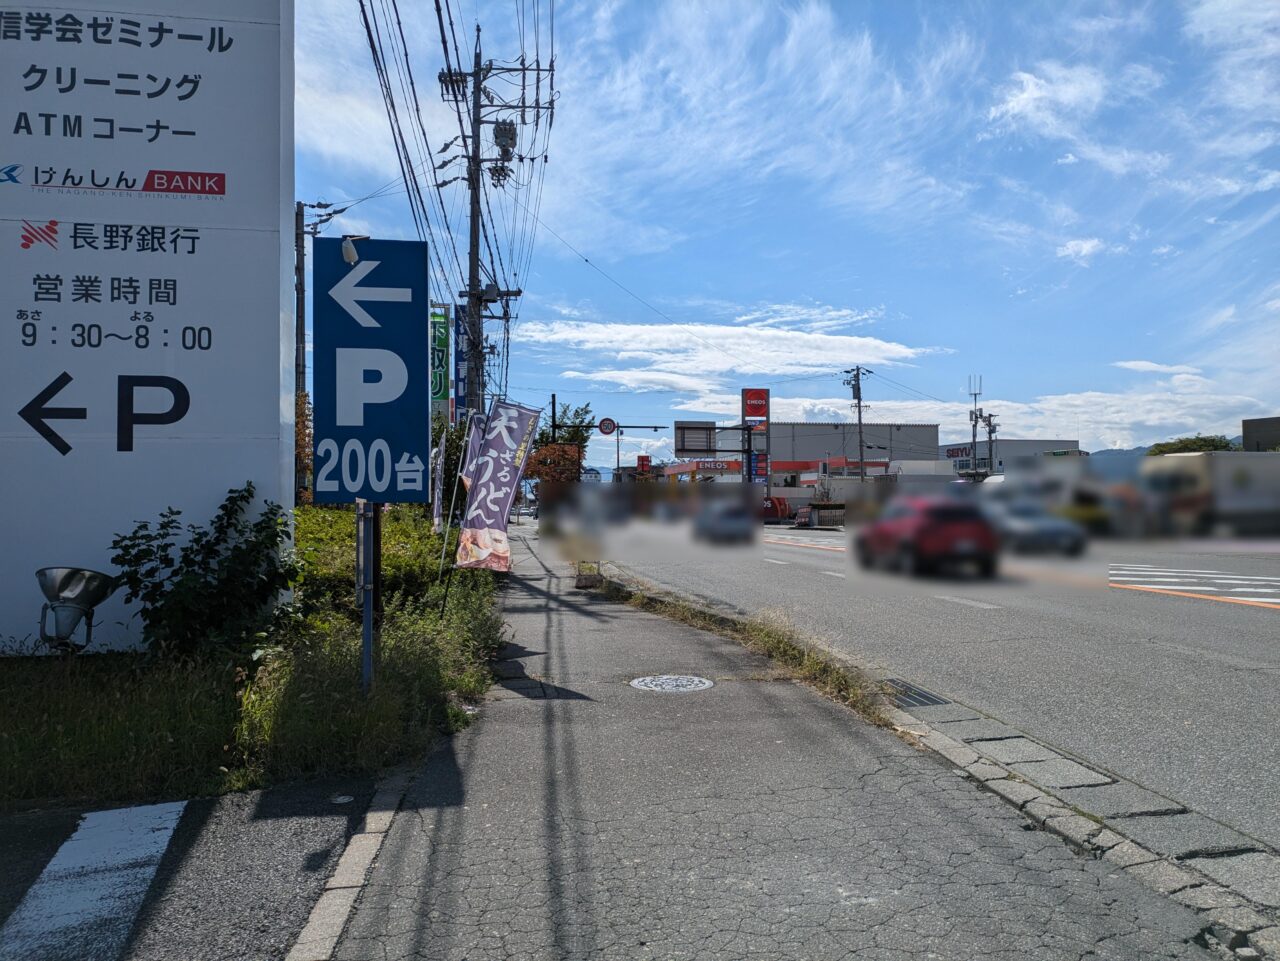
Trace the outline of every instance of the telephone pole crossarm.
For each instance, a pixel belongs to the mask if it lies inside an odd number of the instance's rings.
[[[847,376],[843,383],[851,388],[857,415],[858,441],[858,466],[860,483],[865,483],[866,476],[865,467],[865,449],[863,427],[863,420],[862,377],[874,372],[859,365],[844,371]]]

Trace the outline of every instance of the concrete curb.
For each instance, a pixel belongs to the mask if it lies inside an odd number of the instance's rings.
[[[1002,798],[1042,829],[1056,835],[1081,853],[1104,861],[1129,877],[1197,912],[1204,923],[1203,933],[1240,959],[1280,958],[1280,913],[1214,880],[1190,863],[1200,859],[1185,855],[1178,857],[1160,853],[1124,835],[1124,818],[1106,818],[1088,811],[1048,788],[1035,784],[1023,773],[981,754],[971,746],[953,738],[906,711],[892,706],[885,711],[893,731],[942,757],[982,788]],[[1020,734],[1017,739],[1032,740]]]
[[[1242,961],[1266,958],[1280,961],[1280,853],[1135,784],[1031,738],[1020,731],[955,701],[939,709],[944,722],[922,718],[898,707],[886,695],[882,711],[886,726],[904,739],[945,759],[966,777],[1018,809],[1039,828],[1056,835],[1080,853],[1104,861],[1115,870],[1197,912],[1204,923],[1201,937]],[[645,582],[616,563],[608,563],[618,576],[605,578],[622,589],[669,597],[725,620],[743,619],[748,615]],[[1060,793],[1064,787],[1086,791],[1115,786],[1150,799],[1131,813],[1090,809],[1089,802]],[[1158,818],[1198,819],[1196,827],[1207,831],[1203,847],[1171,844],[1160,835]],[[813,653],[883,684],[887,673],[826,645],[809,642]],[[1223,864],[1244,857],[1262,862],[1238,873],[1250,886],[1224,881]],[[1144,843],[1131,835],[1139,824],[1161,843]]]
[[[381,780],[371,800],[359,830],[351,836],[318,902],[314,905],[307,922],[284,961],[330,961],[353,908],[363,888],[367,875],[416,772],[415,765],[397,768]]]

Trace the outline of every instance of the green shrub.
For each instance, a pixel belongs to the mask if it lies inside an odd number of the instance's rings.
[[[121,569],[120,580],[127,586],[126,602],[139,601],[144,639],[152,652],[193,656],[215,646],[242,648],[252,645],[269,624],[278,598],[293,582],[298,569],[291,553],[285,549],[291,535],[280,506],[269,502],[254,522],[246,516],[256,494],[252,482],[231,490],[208,527],[180,523],[181,512],[171,507],[161,513],[159,523],[140,522],[131,533],[114,538],[112,562]]]
[[[487,571],[455,571],[443,617],[444,583],[437,583],[442,541],[420,509],[397,508],[384,515],[384,577],[388,590],[372,691],[367,699],[360,688],[360,626],[353,599],[354,517],[350,511],[308,507],[297,511],[297,538],[304,561],[296,607],[266,626],[251,660],[244,651],[221,658],[157,658],[136,654],[13,658],[0,673],[0,802],[60,801],[111,802],[194,795],[257,786],[282,779],[345,772],[365,772],[421,754],[440,731],[466,722],[458,701],[478,697],[490,684],[488,664],[501,640],[502,624],[494,603],[494,577]]]

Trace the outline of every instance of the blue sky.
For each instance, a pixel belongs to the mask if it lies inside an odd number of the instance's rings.
[[[1151,3],[645,2],[556,4],[557,110],[541,208],[543,222],[656,310],[621,291],[544,229],[539,231],[511,344],[509,395],[543,406],[551,393],[626,423],[733,418],[742,386],[771,386],[777,419],[850,419],[849,395],[837,371],[859,362],[877,372],[865,382],[870,419],[939,422],[943,440],[967,436],[967,375],[984,375],[983,407],[1000,415],[1003,436],[1078,437],[1086,448],[1129,446],[1191,431],[1238,433],[1240,418],[1280,413],[1280,5],[1271,0],[1201,0]],[[363,197],[399,175],[355,0],[309,0],[298,5],[297,197],[335,201]],[[434,79],[442,64],[433,11],[404,23],[433,150],[458,130]],[[358,204],[326,232],[416,237],[403,192]],[[482,22],[487,56],[510,57],[518,48],[512,3],[454,1],[463,30]],[[670,457],[670,432],[627,438],[623,463],[641,452]],[[611,464],[614,443],[599,439],[588,460]],[[452,210],[461,211],[464,186],[443,188]]]

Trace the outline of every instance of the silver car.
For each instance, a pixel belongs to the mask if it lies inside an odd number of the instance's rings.
[[[1050,513],[1037,503],[1028,500],[1009,503],[988,503],[983,508],[989,519],[999,532],[1003,546],[1017,552],[1060,553],[1069,556],[1080,556],[1087,546],[1087,535],[1083,527],[1072,521]]]

